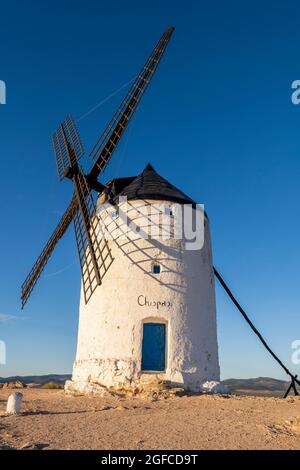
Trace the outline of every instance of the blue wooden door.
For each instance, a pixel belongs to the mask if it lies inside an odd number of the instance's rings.
[[[164,324],[156,323],[144,323],[143,328],[142,356],[142,371],[165,371],[165,355],[166,347],[165,343],[166,339],[166,327]]]

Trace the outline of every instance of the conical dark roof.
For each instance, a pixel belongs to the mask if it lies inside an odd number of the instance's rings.
[[[113,181],[117,189],[118,185],[120,190],[115,192],[115,197],[126,196],[128,200],[133,199],[144,199],[165,200],[175,202],[182,204],[196,204],[194,201],[180,190],[174,186],[156,172],[152,166],[149,163],[145,168],[142,173],[134,178],[123,178],[124,183],[127,180],[129,184],[125,186],[118,184],[118,180]],[[120,186],[123,186],[122,190]]]

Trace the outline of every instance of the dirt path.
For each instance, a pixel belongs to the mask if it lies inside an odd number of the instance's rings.
[[[300,449],[300,433],[294,432],[289,422],[300,415],[300,398],[289,398],[285,400],[277,398],[197,396],[190,397],[186,396],[153,402],[136,399],[71,397],[65,396],[63,391],[29,389],[24,389],[23,415],[17,416],[5,416],[6,401],[11,390],[0,390],[0,447],[5,448],[74,449]]]

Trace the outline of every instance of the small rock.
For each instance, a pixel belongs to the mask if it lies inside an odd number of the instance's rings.
[[[126,409],[124,406],[120,405],[115,408],[115,409],[119,411],[127,410]]]
[[[297,418],[292,421],[291,422],[291,427],[292,431],[298,434],[300,434],[300,414]]]
[[[8,445],[4,443],[3,443],[1,444],[0,445],[0,450],[13,450],[13,448]]]
[[[144,445],[145,443],[145,441],[143,440],[139,440],[135,442],[135,445],[138,447],[140,447]]]
[[[41,450],[49,446],[47,445],[49,444],[36,443],[32,443],[28,442],[24,444],[20,447],[20,450]]]
[[[205,394],[215,394],[228,395],[229,391],[227,387],[221,383],[216,381],[207,381],[203,383],[202,383],[200,387],[200,392],[204,393]]]

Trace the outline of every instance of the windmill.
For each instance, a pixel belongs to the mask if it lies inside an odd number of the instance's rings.
[[[117,387],[134,389],[141,384],[144,373],[155,381],[162,379],[196,391],[206,382],[218,382],[220,378],[217,342],[214,276],[267,350],[292,380],[285,396],[292,390],[298,395],[299,378],[288,369],[271,349],[236,299],[220,274],[213,266],[210,239],[209,221],[205,213],[204,230],[204,245],[202,249],[191,253],[185,251],[182,241],[166,241],[153,243],[149,241],[110,244],[105,237],[99,237],[99,225],[106,227],[105,217],[96,212],[100,200],[107,200],[114,206],[118,195],[126,196],[131,202],[131,209],[139,220],[139,206],[141,202],[152,206],[155,199],[162,203],[170,217],[173,203],[196,205],[191,199],[155,172],[152,166],[148,165],[141,174],[135,177],[119,178],[104,184],[98,181],[108,164],[140,101],[156,70],[174,30],[171,26],[164,33],[103,133],[90,153],[93,164],[87,175],[78,163],[85,153],[73,118],[70,114],[53,135],[53,141],[59,180],[66,178],[73,181],[74,191],[68,207],[23,284],[21,298],[23,309],[58,242],[63,236],[73,221],[81,269],[82,287],[77,353],[73,368],[73,378],[66,385],[66,391],[94,392],[101,391],[105,387]],[[99,193],[98,202],[94,202],[92,191]]]
[[[184,240],[161,240],[141,239],[137,241],[115,239],[111,241],[99,235],[99,228],[107,226],[107,214],[98,210],[104,206],[103,201],[108,201],[112,208],[122,211],[118,196],[127,196],[134,220],[140,220],[140,206],[145,203],[148,207],[155,208],[156,201],[162,204],[163,215],[173,222],[173,204],[196,206],[195,202],[157,173],[151,165],[147,165],[143,172],[135,177],[117,178],[104,184],[97,181],[107,166],[141,99],[155,72],[175,29],[171,26],[164,33],[103,133],[90,153],[93,164],[91,170],[86,174],[79,164],[84,152],[74,120],[70,114],[52,136],[59,180],[68,179],[73,182],[74,190],[72,198],[67,209],[22,286],[22,308],[28,300],[56,245],[73,221],[74,225],[82,278],[77,351],[72,380],[66,384],[66,391],[95,392],[95,387],[134,387],[142,382],[143,376],[180,384],[189,389],[199,390],[200,382],[207,379],[219,380],[214,283],[208,219],[206,223],[205,248],[194,256],[184,249]],[[98,193],[97,203],[93,197],[93,192]]]
[[[102,174],[109,162],[141,99],[154,74],[175,28],[171,27],[166,30],[157,44],[109,123],[92,150],[90,156],[93,161],[93,165],[89,173],[85,174],[78,163],[84,152],[75,123],[70,114],[53,135],[53,141],[59,180],[66,178],[72,180],[74,185],[74,191],[71,201],[57,226],[25,280],[22,286],[21,300],[23,308],[29,297],[58,242],[62,238],[73,220],[80,263],[85,302],[88,302],[97,286],[101,284],[102,278],[112,261],[109,249],[105,241],[100,245],[95,232],[96,228],[92,218],[95,212],[95,204],[92,193],[93,190],[100,192],[105,188],[97,179]]]

